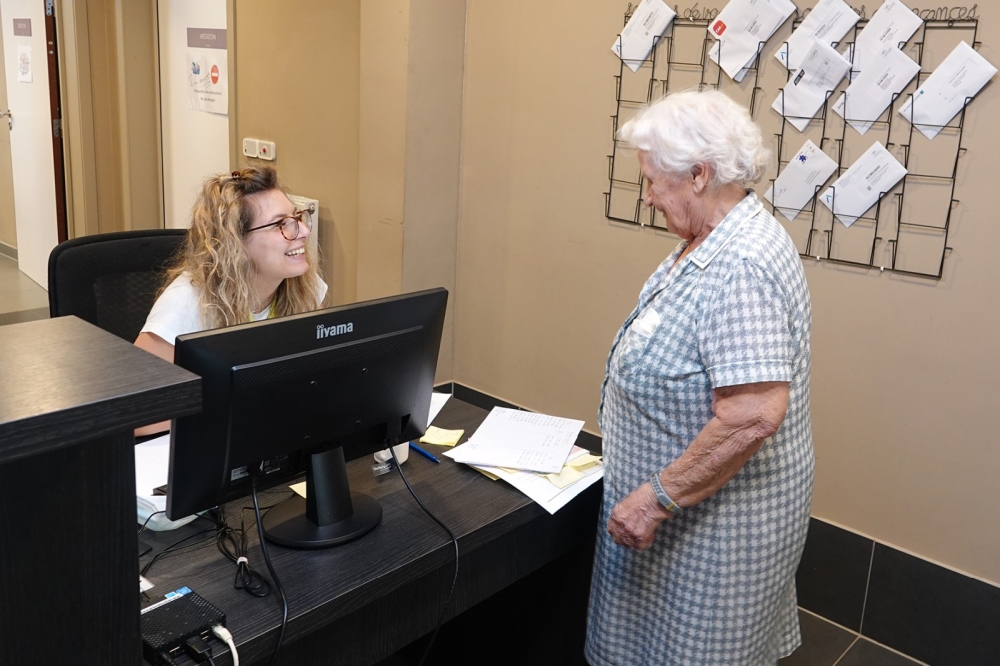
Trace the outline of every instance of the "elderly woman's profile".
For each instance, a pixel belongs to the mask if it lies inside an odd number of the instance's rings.
[[[586,656],[592,666],[661,664],[675,666],[772,666],[800,644],[794,577],[806,538],[814,472],[809,396],[811,307],[801,261],[790,237],[746,185],[760,179],[769,159],[760,131],[744,108],[717,90],[670,94],[643,110],[621,128],[619,138],[636,147],[644,183],[643,201],[663,213],[668,229],[683,240],[643,286],[637,304],[615,338],[608,360],[599,416],[604,442],[606,474],[590,602]]]

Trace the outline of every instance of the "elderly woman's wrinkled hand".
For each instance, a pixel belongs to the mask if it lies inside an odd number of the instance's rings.
[[[644,551],[652,545],[658,526],[671,516],[657,500],[651,484],[645,483],[627,496],[614,506],[607,527],[609,533],[618,545]]]

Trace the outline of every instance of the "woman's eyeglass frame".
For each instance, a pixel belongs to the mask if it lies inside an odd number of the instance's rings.
[[[312,217],[308,210],[300,210],[291,215],[282,218],[276,221],[248,229],[246,233],[273,227],[278,227],[280,232],[285,239],[289,241],[296,240],[300,234],[300,225],[305,226],[308,230],[312,231]],[[294,222],[291,232],[285,230],[290,227],[289,222]]]

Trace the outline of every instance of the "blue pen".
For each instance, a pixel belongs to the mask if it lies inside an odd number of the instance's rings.
[[[427,458],[436,463],[440,463],[439,459],[424,449],[420,447],[411,441],[409,444],[410,448]]]

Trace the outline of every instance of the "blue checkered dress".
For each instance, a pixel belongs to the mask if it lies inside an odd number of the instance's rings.
[[[814,471],[809,400],[811,306],[800,258],[789,236],[751,192],[694,251],[670,269],[687,243],[682,243],[658,268],[642,289],[638,305],[615,338],[608,364],[599,419],[603,434],[606,471],[590,602],[586,655],[592,666],[619,665],[720,666],[772,666],[800,644],[794,576],[806,537]],[[786,418],[779,430],[716,495],[660,525],[652,548],[641,553],[616,545],[605,531],[610,512],[620,500],[680,456],[712,416],[712,388],[767,381],[790,382],[790,395]]]

